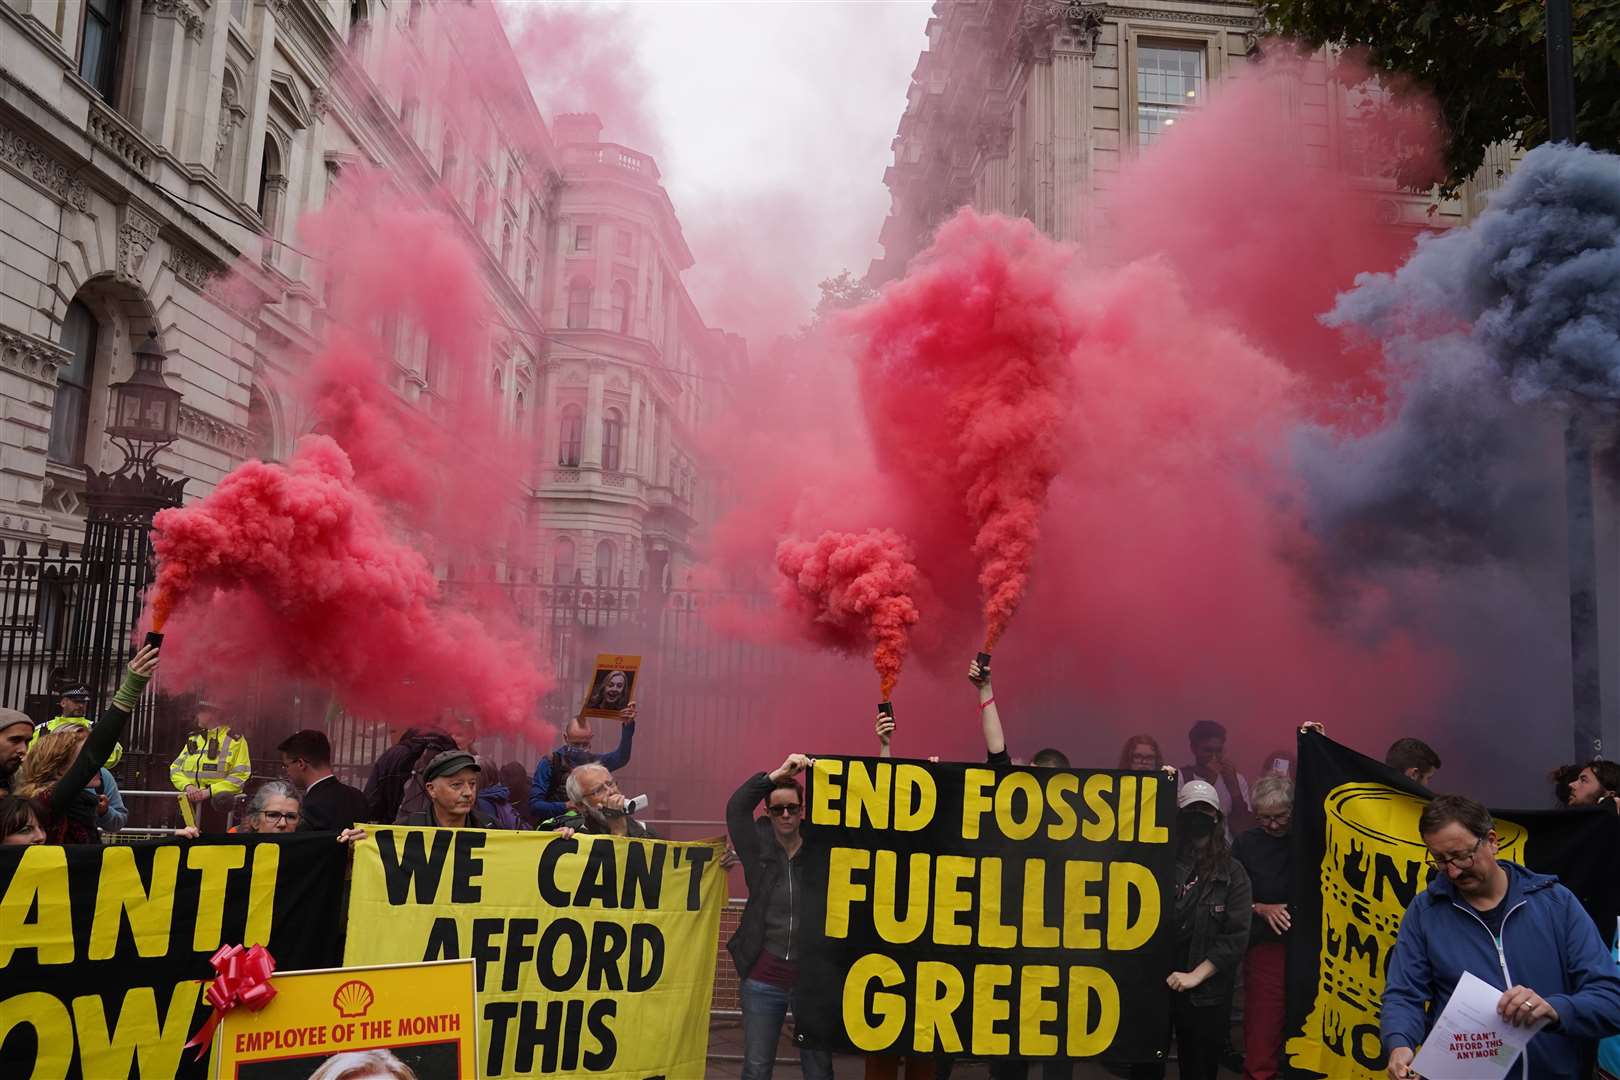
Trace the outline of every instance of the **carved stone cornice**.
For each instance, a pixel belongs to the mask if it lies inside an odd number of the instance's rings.
[[[1264,25],[1263,18],[1255,14],[1192,13],[1183,11],[1152,9],[1106,5],[1106,17],[1110,19],[1125,19],[1188,23],[1207,26],[1211,25],[1241,31],[1261,31]]]
[[[235,457],[244,458],[249,457],[255,439],[251,432],[182,402],[180,406],[178,428],[181,435],[223,451]]]
[[[81,212],[88,208],[88,190],[82,181],[65,165],[41,147],[21,134],[8,128],[0,128],[0,160],[31,179],[68,205]]]
[[[181,21],[184,25],[187,36],[195,40],[202,40],[206,21],[198,9],[190,0],[145,0],[147,9],[152,11],[158,17],[173,18]]]
[[[208,293],[215,278],[219,275],[221,268],[217,262],[210,257],[195,252],[171,241],[166,263],[174,272],[177,278],[198,292]]]
[[[25,333],[0,328],[0,367],[48,385],[56,384],[58,369],[72,360],[72,354],[66,349],[53,343]]]
[[[126,283],[139,284],[141,266],[158,236],[160,224],[132,204],[126,204],[119,209],[118,246],[115,272],[118,279]]]

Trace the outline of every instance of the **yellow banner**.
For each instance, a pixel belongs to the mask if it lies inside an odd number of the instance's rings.
[[[470,958],[476,961],[481,1022],[481,1078],[587,1074],[607,1080],[699,1080],[704,1075],[719,918],[725,892],[719,842],[681,843],[601,837],[377,826],[356,848],[345,952],[345,966]]]
[[[268,1006],[256,1012],[239,1007],[226,1015],[215,1036],[213,1055],[215,1080],[275,1080],[292,1075],[316,1079],[357,1075],[468,1078],[478,1076],[477,1021],[474,962],[464,961],[276,973],[271,981],[278,993]]]

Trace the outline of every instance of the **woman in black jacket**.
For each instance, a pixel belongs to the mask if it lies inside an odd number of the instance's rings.
[[[745,1047],[742,1080],[770,1080],[782,1027],[796,985],[806,902],[813,891],[807,879],[811,853],[800,828],[804,802],[803,789],[796,777],[811,766],[810,758],[796,753],[771,773],[756,773],[728,801],[726,815],[732,846],[744,869],[749,895],[737,929],[727,946],[740,976]],[[801,1071],[806,1080],[832,1080],[831,1054],[800,1044]],[[769,816],[755,820],[753,814],[762,799]]]
[[[1186,1080],[1216,1080],[1222,1052],[1227,1044],[1236,973],[1245,956],[1252,909],[1250,883],[1244,868],[1232,857],[1225,835],[1218,795],[1209,782],[1189,779],[1179,790],[1175,836],[1177,840],[1174,956],[1167,982],[1173,992],[1171,1010],[1180,1076]],[[1132,1080],[1163,1080],[1163,1064],[1133,1065]]]
[[[99,843],[99,832],[95,823],[99,801],[85,790],[116,745],[158,663],[158,648],[146,645],[133,658],[121,686],[86,737],[67,729],[43,735],[29,752],[17,774],[16,794],[33,800],[48,843]]]

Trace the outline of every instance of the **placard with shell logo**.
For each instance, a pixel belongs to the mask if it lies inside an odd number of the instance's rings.
[[[258,1013],[238,1007],[226,1015],[216,1033],[210,1075],[220,1080],[472,1080],[476,1077],[478,1022],[474,960],[464,960],[276,973],[271,980],[277,996]]]

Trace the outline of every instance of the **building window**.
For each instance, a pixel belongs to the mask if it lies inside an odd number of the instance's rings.
[[[445,363],[445,359],[442,347],[435,341],[430,338],[426,348],[423,371],[423,379],[430,391],[437,393],[442,392],[442,386]]]
[[[612,290],[612,324],[619,334],[630,334],[630,285],[620,279],[614,283]]]
[[[571,540],[565,538],[557,539],[554,547],[553,564],[553,582],[565,584],[575,581],[575,546]]]
[[[621,452],[624,425],[622,414],[616,409],[611,408],[605,411],[603,423],[602,466],[604,471],[617,472],[621,470]]]
[[[123,0],[89,0],[86,6],[79,70],[80,76],[92,86],[103,99],[111,103],[115,97],[118,60],[120,51],[124,10]]]
[[[283,158],[275,141],[267,131],[265,135],[261,159],[261,170],[255,206],[266,236],[273,240],[279,235],[280,203],[287,184],[283,169]],[[266,244],[266,258],[272,253],[274,244]]]
[[[59,369],[56,394],[52,412],[47,455],[51,461],[70,466],[82,466],[85,462],[85,451],[90,411],[90,398],[99,333],[98,322],[85,303],[75,300],[68,307],[64,321],[62,345],[72,353],[72,361]]]
[[[593,225],[575,225],[574,250],[581,253],[590,252],[592,248],[593,238]]]
[[[455,170],[457,162],[457,149],[454,133],[447,131],[444,138],[441,157],[440,173],[442,181],[447,188],[453,187]]]
[[[520,389],[515,392],[514,415],[514,431],[520,436],[525,433],[526,418],[525,403],[525,393]]]
[[[493,370],[491,386],[491,390],[494,400],[498,403],[504,398],[504,392],[503,377],[499,367]]]
[[[530,201],[527,222],[527,235],[530,242],[538,244],[540,240],[540,230],[543,217],[540,205],[537,201]]]
[[[512,223],[508,220],[503,226],[501,244],[501,261],[503,269],[509,273],[512,265],[512,257],[515,231]]]
[[[597,545],[595,570],[597,586],[610,586],[616,583],[616,550],[611,541],[603,540]]]
[[[576,277],[570,283],[568,294],[568,301],[566,323],[567,328],[574,329],[588,328],[589,324],[592,291],[589,281],[583,277]]]
[[[1206,49],[1204,44],[1142,41],[1138,47],[1137,78],[1137,137],[1139,147],[1147,147],[1184,117],[1187,111],[1202,103],[1205,92],[1205,67]]]
[[[559,437],[558,465],[569,467],[578,467],[581,459],[583,439],[583,412],[579,406],[571,404],[562,409]]]
[[[615,231],[616,252],[618,256],[629,258],[632,253],[632,239],[631,232],[624,228],[620,228]]]
[[[250,390],[250,399],[248,409],[248,427],[251,437],[251,453],[259,460],[268,462],[276,460],[274,426],[269,403],[262,393],[255,387]]]
[[[487,242],[485,228],[489,218],[492,199],[489,188],[486,182],[481,179],[475,193],[474,216],[474,224],[479,236]]]
[[[535,297],[536,274],[534,261],[531,257],[525,261],[524,282],[524,294],[526,298],[532,301]]]
[[[370,11],[368,0],[350,0],[349,11],[348,42],[357,49],[363,47],[364,41],[369,28]]]

